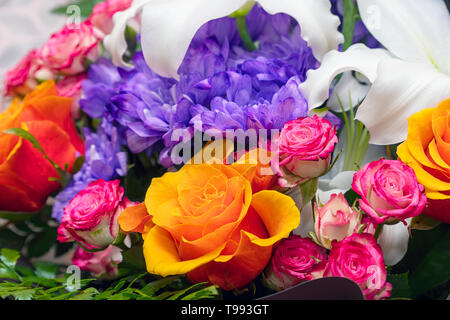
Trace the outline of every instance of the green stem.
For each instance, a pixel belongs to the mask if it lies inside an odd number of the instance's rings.
[[[246,22],[246,16],[237,16],[235,17],[239,33],[242,40],[246,46],[249,51],[253,51],[256,50],[256,46],[250,36],[248,30]]]
[[[354,30],[357,11],[356,13],[356,7],[354,1],[355,0],[343,0],[344,12],[343,23],[343,27],[342,31],[344,36],[344,42],[342,46],[342,50],[344,51],[350,47],[352,45],[353,41]]]

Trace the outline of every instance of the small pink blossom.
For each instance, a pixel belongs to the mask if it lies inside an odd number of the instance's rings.
[[[317,239],[321,245],[330,250],[332,241],[335,240],[340,241],[354,233],[358,232],[361,227],[361,214],[355,209],[349,206],[347,201],[342,193],[338,194],[333,194],[328,202],[324,206],[320,207],[315,204],[314,212],[315,222],[314,226]]]
[[[119,234],[118,216],[129,206],[134,204],[124,196],[124,190],[120,185],[120,181],[118,180],[108,182],[101,179],[88,184],[90,185],[77,194],[70,202],[64,211],[60,227],[58,229],[58,240],[61,242],[67,242],[76,241],[88,248],[104,248],[111,244],[115,241]]]
[[[96,277],[102,277],[113,278],[118,275],[118,270],[117,266],[122,262],[122,254],[120,249],[114,246],[110,246],[106,249],[101,251],[93,252],[88,252],[79,247],[73,256],[72,263],[80,268],[80,269],[92,272]]]
[[[279,163],[274,165],[280,177],[280,185],[283,187],[292,187],[313,178],[319,177],[327,171],[330,163],[331,155],[338,141],[336,130],[328,120],[316,116],[301,118],[286,123],[282,130],[279,138],[277,142],[279,150]]]
[[[373,235],[365,233],[361,234],[356,233],[339,242],[333,240],[331,250],[328,259],[328,264],[325,271],[324,276],[334,276],[347,278],[358,284],[362,290],[366,299],[379,299],[389,297],[392,288],[391,284],[386,282],[387,275],[381,247],[377,243]]]
[[[267,285],[276,290],[282,290],[304,281],[322,278],[327,262],[326,250],[314,243],[311,239],[294,235],[286,239],[282,240],[279,245],[275,248],[272,259],[267,268],[265,273]]]
[[[44,65],[56,72],[68,75],[73,75],[81,73],[85,71],[89,60],[94,61],[99,57],[99,43],[103,35],[91,22],[86,21],[76,25],[67,25],[59,31],[53,34],[47,42],[37,51],[37,55]]]
[[[102,30],[104,34],[109,34],[112,30],[114,25],[113,20],[113,15],[118,12],[128,9],[132,5],[132,0],[109,0],[99,3],[95,6],[91,15],[88,20],[96,27],[101,30]]]
[[[418,183],[417,178],[412,168],[397,160],[390,160],[380,159],[380,160],[369,163],[356,173],[355,173],[352,186],[353,190],[361,196],[359,202],[361,209],[365,211],[376,223],[390,222],[399,220],[405,223],[405,219],[419,215],[425,207],[427,199],[424,193],[424,187]]]
[[[83,73],[82,74],[73,76],[66,76],[56,84],[56,88],[59,96],[73,98],[74,100],[72,110],[72,114],[74,118],[79,118],[79,100],[82,94],[82,82],[87,78],[87,74]]]

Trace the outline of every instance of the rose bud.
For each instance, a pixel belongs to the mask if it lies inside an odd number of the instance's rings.
[[[93,252],[88,252],[79,247],[73,256],[72,263],[80,268],[80,269],[92,272],[96,277],[108,278],[108,279],[116,277],[118,274],[118,270],[117,266],[122,262],[122,254],[120,249],[114,246],[110,246],[106,249],[101,251]]]
[[[120,180],[117,180],[108,182],[100,179],[91,183],[83,190],[76,195],[70,202],[64,211],[60,227],[58,229],[58,240],[61,242],[67,242],[76,241],[87,249],[104,248],[115,242],[119,235],[119,231],[118,216],[129,206],[136,205],[124,196],[124,190],[120,185]]]
[[[361,209],[374,219],[376,223],[393,222],[399,220],[405,222],[406,218],[414,217],[420,214],[425,206],[427,198],[424,193],[424,187],[418,183],[417,178],[412,168],[397,160],[385,160],[385,158],[366,164],[359,172],[355,173],[352,186],[353,190],[361,196],[359,202]]]
[[[279,150],[279,163],[274,165],[280,178],[279,183],[281,187],[293,187],[299,183],[303,183],[312,178],[318,177],[322,175],[328,170],[332,153],[338,141],[336,133],[336,128],[327,120],[314,115],[313,117],[300,118],[296,120],[290,121],[285,124],[277,141]]]
[[[346,237],[351,235],[357,232],[361,226],[361,214],[355,209],[349,206],[347,201],[342,193],[338,194],[333,194],[328,202],[320,208],[315,203],[314,214],[315,220],[314,227],[316,236],[319,243],[324,247],[331,250],[331,242],[334,240],[340,241]]]
[[[275,248],[272,259],[267,268],[265,274],[267,285],[271,288],[278,291],[283,290],[304,281],[321,278],[325,269],[327,262],[326,250],[314,243],[311,239],[294,235],[289,238],[282,240],[279,245]]]
[[[371,300],[376,299],[389,298],[392,287],[391,284],[386,282],[386,270],[382,250],[372,235],[366,233],[362,234],[355,233],[341,241],[333,241],[331,250],[328,259],[328,264],[325,271],[324,276],[334,276],[347,278],[353,281],[359,285],[364,294],[365,298]]]

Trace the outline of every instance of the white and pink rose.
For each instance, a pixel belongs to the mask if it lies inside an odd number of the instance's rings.
[[[99,44],[104,36],[102,32],[98,29],[89,21],[86,21],[76,25],[67,25],[59,31],[53,34],[50,38],[37,52],[38,59],[42,61],[44,65],[56,73],[61,73],[65,75],[73,75],[81,73],[85,71],[89,61],[96,61],[100,53]]]
[[[120,249],[114,246],[110,246],[106,249],[101,251],[93,252],[88,252],[79,247],[75,253],[72,259],[72,263],[80,268],[80,269],[92,272],[96,277],[115,278],[118,274],[118,266],[123,260],[122,254]]]
[[[363,292],[366,299],[371,300],[377,300],[389,297],[392,289],[392,285],[386,281],[387,274],[381,248],[377,243],[373,235],[365,233],[361,234],[356,233],[340,241],[333,241],[331,250],[328,257],[328,263],[324,275],[325,277],[332,276],[348,278],[358,284]]]
[[[354,233],[358,232],[361,227],[361,216],[360,212],[350,206],[342,193],[338,194],[333,194],[328,202],[323,206],[319,206],[315,203],[314,212],[314,227],[317,240],[322,246],[328,249],[331,249],[331,244],[333,240],[340,241]]]
[[[58,229],[58,240],[61,242],[70,242],[75,241],[82,245],[88,249],[101,249],[105,248],[116,241],[120,234],[118,219],[119,215],[129,206],[136,205],[124,196],[124,190],[120,185],[120,180],[110,181],[105,181],[101,179],[88,184],[90,185],[77,194],[70,202],[64,211],[60,227]]]
[[[114,14],[120,11],[128,9],[131,5],[133,1],[131,0],[109,0],[99,3],[95,6],[91,15],[88,19],[93,25],[99,29],[105,34],[110,34],[114,26],[113,19]]]
[[[418,183],[417,178],[412,168],[397,160],[390,160],[380,159],[380,160],[369,163],[356,173],[355,173],[352,186],[353,190],[361,196],[359,203],[361,209],[365,212],[377,223],[401,221],[405,222],[405,219],[419,215],[423,210],[426,204],[427,199],[424,193],[424,187]]]
[[[273,289],[278,291],[283,290],[304,281],[322,278],[327,262],[327,257],[326,250],[318,245],[308,238],[304,238],[294,235],[286,239],[282,240],[279,245],[275,248],[271,261],[266,269],[265,274],[266,283]]]
[[[274,167],[280,177],[279,181],[280,187],[293,187],[310,179],[318,177],[324,174],[328,169],[330,164],[331,156],[338,141],[336,128],[327,120],[314,115],[313,117],[307,117],[301,118],[287,122],[284,126],[277,141],[279,152],[279,156],[278,163],[274,163]]]

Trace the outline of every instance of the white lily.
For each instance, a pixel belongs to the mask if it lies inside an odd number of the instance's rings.
[[[426,108],[436,107],[440,102],[450,97],[450,14],[443,0],[357,0],[360,13],[364,24],[375,37],[387,50],[379,49],[370,49],[361,44],[354,45],[344,52],[331,51],[325,56],[319,69],[310,71],[307,75],[307,81],[299,87],[307,99],[311,109],[321,106],[329,96],[329,87],[335,76],[346,71],[355,70],[367,77],[372,84],[371,89],[357,111],[356,118],[365,124],[371,135],[370,143],[383,145],[394,144],[405,140],[407,135],[408,119],[411,115]]]
[[[241,0],[135,0],[130,8],[114,16],[115,27],[112,33],[105,39],[105,46],[111,54],[116,65],[126,66],[122,58],[126,50],[126,44],[123,32],[128,21],[142,10],[141,42],[143,52],[147,63],[152,70],[163,76],[178,78],[177,70],[183,60],[190,43],[196,32],[202,25],[211,20],[227,16],[245,6],[253,3],[255,1]],[[270,14],[283,13],[288,14],[297,20],[301,27],[301,37],[307,41],[312,50],[315,57],[320,61],[327,52],[337,48],[339,44],[343,42],[343,36],[337,29],[340,23],[339,18],[331,13],[331,5],[329,0],[260,0],[256,1]]]

